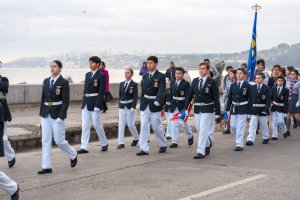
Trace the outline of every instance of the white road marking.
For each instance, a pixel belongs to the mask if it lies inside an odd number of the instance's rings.
[[[234,187],[240,185],[245,184],[249,182],[255,181],[259,179],[264,178],[267,176],[265,175],[259,175],[251,177],[242,180],[225,185],[208,190],[189,196],[178,200],[190,200],[201,197],[204,197],[214,193],[220,192]]]

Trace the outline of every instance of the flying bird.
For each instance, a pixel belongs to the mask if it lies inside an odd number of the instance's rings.
[[[87,14],[87,11],[86,10],[82,10],[81,13],[83,14]]]

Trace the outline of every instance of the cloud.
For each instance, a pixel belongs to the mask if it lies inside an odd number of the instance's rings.
[[[142,0],[115,0],[111,1],[107,0],[98,1],[94,0],[68,0],[54,1],[46,0],[42,1],[32,0],[16,0],[2,2],[0,10],[0,28],[1,32],[0,41],[1,46],[0,55],[5,60],[26,56],[45,55],[56,53],[75,51],[105,50],[120,51],[131,53],[135,50],[157,53],[204,53],[235,52],[244,50],[249,47],[254,14],[250,7],[257,1],[223,0],[204,1],[186,0]],[[277,0],[267,0],[257,2],[263,6],[258,17],[258,49],[270,48],[282,42],[293,43],[299,42],[300,15],[297,8],[300,8],[300,2],[296,0],[281,1]],[[86,14],[81,12],[85,10]]]

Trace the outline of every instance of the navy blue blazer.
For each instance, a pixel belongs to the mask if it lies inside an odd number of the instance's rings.
[[[44,118],[48,116],[50,114],[51,118],[55,119],[59,118],[63,120],[68,117],[67,116],[67,111],[69,106],[70,92],[69,82],[61,76],[56,80],[51,90],[50,89],[50,77],[45,79],[43,83],[42,94],[40,108],[40,116]],[[62,105],[53,105],[51,106],[45,105],[45,102],[60,102],[58,101],[62,101]]]
[[[208,77],[207,78],[205,82],[200,91],[199,92],[198,86],[199,88],[199,77],[193,79],[188,95],[186,97],[185,105],[185,109],[187,110],[190,103],[193,98],[194,98],[194,103],[200,103],[211,104],[209,105],[203,105],[197,106],[199,105],[194,105],[194,112],[195,114],[204,113],[214,113],[215,111],[215,115],[220,115],[220,107],[219,92],[218,87],[216,81]]]
[[[166,88],[165,95],[165,97],[163,109],[165,112],[169,112],[170,110],[170,105],[172,97],[171,96],[171,92],[170,88]]]
[[[8,106],[7,101],[8,100],[4,99],[2,100],[1,100],[3,111],[3,117],[4,121],[11,121],[12,119],[12,117]],[[9,84],[9,80],[5,77],[0,76],[0,93],[1,91],[3,95],[6,96],[8,92]]]
[[[165,75],[157,70],[156,70],[150,80],[149,77],[149,72],[145,74],[142,76],[141,85],[142,88],[141,95],[140,110],[143,111],[149,106],[150,111],[153,112],[159,112],[163,110],[163,106],[165,93],[166,87],[166,79]],[[156,98],[154,99],[149,99],[145,97],[145,95],[152,96],[156,96]],[[159,106],[153,105],[156,100],[159,104]]]
[[[103,73],[99,70],[97,70],[92,78],[92,72],[90,72],[86,73],[85,78],[83,96],[83,100],[81,108],[83,109],[85,106],[86,104],[89,111],[94,111],[94,109],[95,107],[101,109],[99,110],[103,110],[103,106],[104,96],[106,92],[105,90],[106,80],[106,79]],[[97,96],[91,96],[89,97],[85,96],[85,94],[91,94],[96,93],[99,95]]]
[[[286,113],[288,112],[289,93],[289,90],[283,86],[280,92],[280,94],[278,94],[277,87],[273,87],[271,91],[271,101],[274,102],[279,103],[284,105],[285,106],[280,106],[273,104],[271,108],[272,113],[273,112],[277,112]]]
[[[254,85],[253,85],[251,90],[250,109],[250,113],[251,115],[266,116],[268,115],[270,111],[270,106],[271,100],[270,89],[268,85],[262,84],[259,93],[257,89],[257,84]],[[265,104],[265,107],[255,107],[254,104]],[[263,112],[265,113],[262,113]]]
[[[238,89],[237,82],[232,84],[230,87],[228,97],[226,108],[226,111],[230,111],[232,105],[235,108],[233,109],[232,110],[232,114],[250,114],[250,108],[251,90],[251,86],[248,82],[244,81],[240,89]],[[244,102],[248,102],[246,105],[234,106],[233,103],[234,102],[239,103]]]
[[[123,103],[119,103],[119,108],[125,108],[125,106],[129,109],[134,108],[135,110],[136,106],[138,97],[138,84],[132,80],[131,80],[125,92],[125,81],[121,82],[119,88],[119,100],[122,101],[126,101],[131,100],[134,102],[125,104]]]
[[[190,83],[182,79],[177,87],[176,86],[176,80],[172,81],[170,87],[171,97],[170,112],[173,113],[176,109],[177,107],[178,111],[182,111],[185,107],[185,99],[181,100],[177,100],[173,98],[185,98],[189,95],[188,94],[190,87]]]

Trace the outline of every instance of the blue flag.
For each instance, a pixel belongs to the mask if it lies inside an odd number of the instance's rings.
[[[251,43],[249,52],[248,61],[247,72],[248,70],[249,81],[253,81],[255,77],[255,73],[256,63],[257,54],[256,41],[256,32],[257,16],[257,12],[255,12],[255,16],[253,28],[252,35]]]

